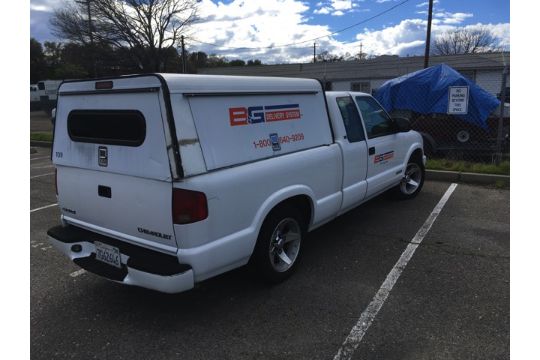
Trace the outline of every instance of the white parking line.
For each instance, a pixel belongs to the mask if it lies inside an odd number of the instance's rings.
[[[55,203],[53,204],[52,204],[41,207],[35,209],[31,209],[30,212],[30,213],[44,209],[49,208],[55,206],[59,205],[57,204],[59,203]]]
[[[79,270],[74,272],[69,275],[72,277],[76,277],[85,273],[86,273],[86,270],[82,269]]]
[[[51,164],[52,165],[38,166],[32,167],[31,165],[31,169],[36,169],[51,168],[55,166]]]
[[[54,172],[50,172],[50,173],[41,174],[39,175],[31,176],[30,179],[32,179],[45,176],[52,175],[54,174]]]
[[[421,243],[458,184],[452,183],[420,229],[418,231],[390,272],[370,303],[361,315],[358,321],[352,329],[335,356],[334,360],[350,359],[381,308],[389,295],[393,287],[399,278],[417,248]]]
[[[30,161],[31,161],[43,159],[50,159],[50,156],[43,156],[45,157],[41,157],[31,158]]]

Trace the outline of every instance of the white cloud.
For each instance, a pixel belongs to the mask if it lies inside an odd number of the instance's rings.
[[[473,13],[459,13],[440,12],[434,14],[434,17],[440,19],[443,24],[459,24],[463,22],[467,19],[473,17]]]
[[[355,37],[358,41],[351,44],[338,41],[332,38],[319,38],[331,33],[335,28],[330,29],[329,25],[314,25],[309,23],[309,17],[312,13],[339,16],[352,11],[369,11],[369,8],[357,7],[359,1],[320,1],[314,11],[304,0],[267,0],[263,2],[258,1],[234,0],[228,3],[201,0],[199,14],[202,20],[191,28],[186,36],[186,43],[189,51],[203,51],[209,54],[215,53],[230,59],[239,58],[246,60],[258,58],[265,63],[294,62],[308,62],[312,59],[313,39],[317,37],[317,52],[327,51],[335,55],[353,54],[358,53],[360,40],[365,53],[377,55],[386,54],[397,54],[402,55],[423,53],[426,25],[426,19],[406,19],[395,25],[389,25],[382,29],[365,29]],[[48,24],[49,12],[64,0],[31,0],[31,34],[48,34]],[[455,29],[471,18],[473,14],[465,13],[451,13],[438,8],[432,27],[433,39],[445,31]],[[475,24],[466,26],[466,28],[485,26],[498,38],[501,46],[509,48],[509,24]],[[298,44],[290,47],[275,47],[292,43]],[[53,39],[51,34],[48,38],[38,37],[40,41]],[[195,40],[217,45],[213,46],[200,43]]]
[[[402,21],[397,25],[380,30],[366,31],[356,36],[357,40],[362,41],[364,52],[375,55],[390,54],[394,54],[403,55],[407,54],[407,50],[423,45],[424,41],[422,40],[425,36],[426,28],[426,21],[418,19],[408,19]]]
[[[31,11],[51,12],[60,5],[64,3],[64,0],[31,0],[30,3],[30,7]]]
[[[314,14],[330,14],[330,13],[332,9],[328,7],[322,7],[319,9],[314,10]]]
[[[319,1],[316,5],[317,9],[314,10],[314,14],[324,14],[322,15],[330,14],[333,16],[342,16],[348,13],[352,12],[369,11],[369,9],[359,9],[359,4],[351,0],[330,0],[325,3]],[[365,1],[363,0],[356,0],[359,1]]]
[[[31,11],[49,12],[50,12],[50,8],[48,6],[44,5],[30,4],[30,7]]]
[[[308,24],[309,6],[299,0],[267,0],[263,2],[235,0],[227,4],[222,2],[216,3],[209,0],[203,0],[200,4],[199,16],[206,21],[194,25],[190,31],[192,37],[197,40],[218,45],[217,47],[202,44],[186,39],[190,51],[202,50],[209,54],[216,53],[232,58],[242,58],[246,60],[258,58],[266,63],[285,62],[308,62],[312,57],[313,40],[290,47],[285,47],[266,49],[250,49],[230,50],[226,48],[255,48],[276,46],[293,43],[297,43],[330,34],[329,26]],[[316,41],[320,49],[334,50],[340,44],[336,41],[323,38]]]
[[[370,30],[366,29],[363,33],[357,34],[356,39],[362,42],[364,51],[369,54],[378,55],[389,54],[402,55],[400,56],[422,54],[424,49],[426,32],[427,21],[422,19],[407,19],[394,26],[385,28],[381,30]],[[500,24],[477,24],[460,27],[444,21],[446,19],[460,18],[460,16],[453,17],[447,14],[439,23],[433,23],[432,30],[432,38],[435,39],[446,31],[450,31],[459,28],[471,29],[471,30],[483,27],[489,30],[493,36],[497,38],[498,46],[508,49],[510,42],[509,29],[510,27],[508,23]]]
[[[415,6],[417,7],[421,7],[428,6],[429,4],[429,2],[427,1],[425,2],[419,3]],[[438,4],[439,2],[439,0],[434,0],[433,2],[434,4]]]
[[[352,8],[352,1],[350,0],[331,0],[331,7],[335,10],[348,10]]]

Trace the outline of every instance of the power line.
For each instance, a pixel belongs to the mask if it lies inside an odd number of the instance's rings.
[[[409,2],[411,0],[405,0],[393,6],[392,6],[387,9],[359,22],[352,24],[346,27],[330,33],[331,34],[323,35],[318,37],[296,42],[286,44],[265,46],[266,47],[223,47],[219,45],[211,43],[200,41],[193,38],[189,37],[190,40],[203,44],[211,46],[220,48],[220,50],[259,50],[280,48],[285,47],[289,47],[309,42],[313,42],[320,39],[330,37],[337,34],[345,31],[357,26],[364,24],[389,12]]]

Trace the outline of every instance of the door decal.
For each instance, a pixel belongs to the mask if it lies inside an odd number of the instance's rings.
[[[374,156],[374,164],[383,164],[388,162],[388,160],[392,159],[394,156],[394,151],[390,151],[382,154],[378,154]]]

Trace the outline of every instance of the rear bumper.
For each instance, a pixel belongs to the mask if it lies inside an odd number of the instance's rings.
[[[60,226],[54,227],[47,232],[48,238],[52,245],[67,256],[77,265],[88,271],[114,281],[128,285],[133,285],[168,293],[176,293],[191,289],[194,285],[194,278],[193,271],[189,265],[180,264],[177,257],[130,244],[70,225],[64,227]],[[95,240],[119,248],[121,255],[122,269],[112,266],[95,259]]]

